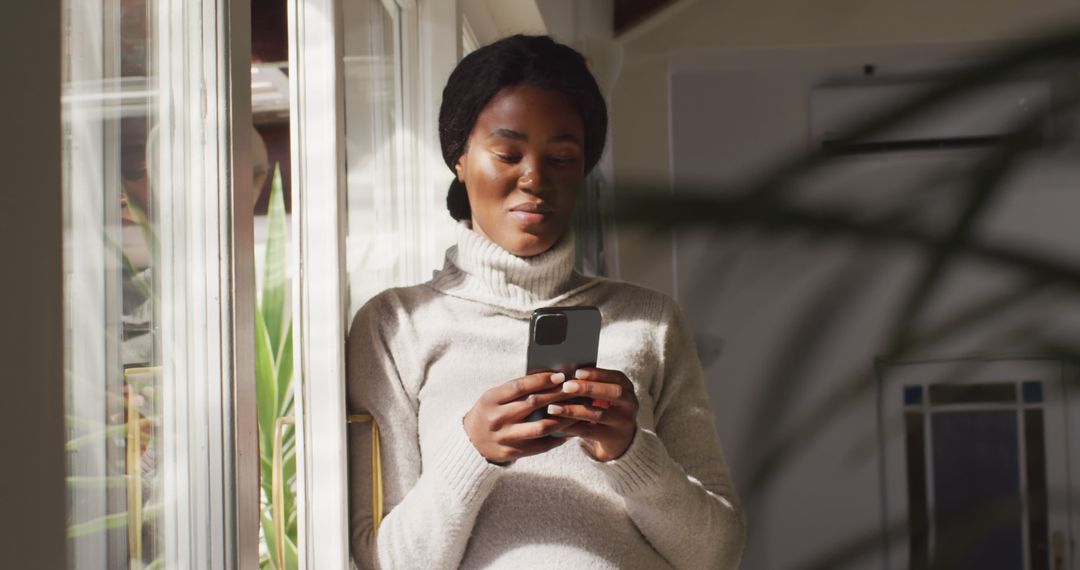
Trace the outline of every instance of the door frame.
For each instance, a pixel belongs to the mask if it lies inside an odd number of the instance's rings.
[[[1074,550],[1072,538],[1077,527],[1073,501],[1079,454],[1073,451],[1070,433],[1077,426],[1076,367],[1067,359],[1058,355],[977,355],[968,357],[880,360],[876,361],[882,524],[882,566],[888,569],[909,567],[909,545],[906,473],[908,467],[901,420],[905,413],[913,410],[925,417],[923,422],[929,422],[930,414],[951,409],[1017,409],[1020,448],[1024,450],[1024,410],[1032,407],[1018,395],[1014,404],[962,404],[939,408],[927,403],[926,387],[935,382],[928,379],[918,382],[923,388],[914,406],[905,403],[906,394],[901,396],[902,381],[895,375],[905,366],[930,366],[934,369],[925,373],[941,376],[940,382],[959,385],[986,382],[1019,382],[1030,379],[1024,369],[1028,366],[1057,368],[1038,380],[1043,380],[1041,409],[1043,413],[1047,487],[1049,507],[1048,520],[1050,537],[1056,529],[1065,532],[1065,568],[1073,568]],[[1030,562],[1028,520],[1022,522],[1025,569]],[[1054,510],[1054,495],[1065,491],[1065,512]],[[1021,481],[1025,514],[1028,508],[1026,474],[1021,464]],[[932,510],[926,514],[930,517],[929,540],[931,548],[934,541]],[[1054,488],[1053,472],[1057,472],[1066,488]],[[1009,372],[988,370],[995,363],[1000,363]],[[925,467],[928,486],[933,462],[928,461]],[[932,490],[928,490],[928,508],[933,506]],[[1052,436],[1055,429],[1062,429],[1059,439]],[[1053,569],[1053,547],[1051,543],[1049,557]],[[1066,457],[1054,457],[1055,451],[1063,452]]]

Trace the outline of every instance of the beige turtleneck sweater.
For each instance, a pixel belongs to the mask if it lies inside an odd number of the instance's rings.
[[[369,426],[350,426],[350,521],[352,554],[358,566],[403,569],[498,568],[724,569],[738,566],[745,538],[741,511],[722,455],[692,339],[677,305],[668,297],[631,284],[583,276],[573,271],[573,241],[569,236],[547,252],[530,258],[518,258],[461,224],[456,245],[447,251],[445,266],[429,283],[388,290],[371,299],[355,316],[348,341],[347,399],[350,413],[371,412],[380,425],[386,514],[376,538],[372,534]],[[485,390],[524,374],[530,316],[535,307],[594,304],[602,314],[598,367],[622,370],[635,386],[640,405],[637,434],[622,458],[604,463],[593,460],[573,442],[504,467],[490,464],[476,451],[465,432],[462,419]]]

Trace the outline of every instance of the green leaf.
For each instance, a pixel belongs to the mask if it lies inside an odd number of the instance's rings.
[[[90,489],[113,488],[125,488],[128,482],[127,476],[116,476],[112,477],[104,476],[99,477],[91,476],[67,476],[66,480],[68,487],[74,489]]]
[[[285,538],[285,557],[287,570],[297,570],[299,566],[298,561],[298,550],[295,538],[287,534]]]
[[[286,325],[284,321],[286,297],[287,275],[287,233],[280,167],[275,166],[268,211],[268,239],[265,253],[263,285],[261,300],[261,310],[275,362],[281,353]]]
[[[119,424],[114,424],[102,429],[83,435],[74,438],[65,443],[65,451],[72,451],[76,450],[83,445],[88,443],[100,441],[102,438],[120,436],[125,434],[127,430],[127,425],[123,423]],[[144,418],[139,420],[140,427],[145,427],[151,424],[152,418]]]
[[[67,537],[73,538],[92,534],[115,528],[127,527],[128,521],[128,516],[126,511],[122,512],[116,513],[81,523],[70,525],[67,530]]]
[[[286,394],[284,402],[280,408],[282,415],[292,415],[294,399],[294,393],[291,389],[286,392]],[[286,429],[293,429],[293,427],[291,426]],[[291,385],[291,377],[289,381]],[[289,440],[288,436],[286,439]]]
[[[263,534],[267,549],[269,553],[271,568],[277,568],[277,552],[276,548],[277,542],[277,536],[272,517],[270,514],[272,510],[270,506],[265,509],[260,510],[260,523],[263,530]]]
[[[288,415],[291,411],[291,392],[293,373],[293,331],[290,323],[287,327],[282,348],[278,355],[276,374],[278,386],[278,409],[282,415]]]
[[[284,512],[287,520],[294,520],[296,512],[295,491],[295,476],[296,466],[295,453],[290,456],[284,458],[282,468],[282,478],[284,482],[283,496]],[[287,525],[288,530],[295,536],[295,524],[291,525]]]
[[[277,543],[277,534],[273,524],[273,520],[269,513],[269,509],[264,509],[260,511],[260,518],[271,562],[273,568],[278,568],[276,547]],[[284,539],[285,570],[294,570],[298,568],[298,553],[295,538],[287,536]]]
[[[256,369],[256,390],[260,439],[260,454],[264,459],[269,458],[272,452],[272,443],[274,424],[278,416],[277,401],[278,388],[269,336],[261,313],[257,310],[255,315]],[[264,481],[264,485],[268,485],[270,481]]]
[[[128,526],[128,514],[126,510],[76,524],[69,525],[67,529],[67,536],[71,538],[89,535],[111,529],[124,527]],[[158,518],[163,513],[163,507],[160,503],[144,506],[142,513],[144,523]]]

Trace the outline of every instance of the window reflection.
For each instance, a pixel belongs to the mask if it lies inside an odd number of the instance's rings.
[[[386,287],[408,282],[405,251],[417,246],[405,232],[407,193],[400,170],[403,160],[401,85],[400,22],[402,15],[399,9],[388,11],[386,4],[376,0],[351,0],[343,3],[344,37],[346,171],[347,195],[347,269],[349,273],[350,316],[369,298]]]
[[[71,542],[69,568],[140,568],[153,565],[161,550],[158,521],[162,506],[162,486],[158,470],[161,439],[158,404],[158,338],[155,314],[154,229],[150,216],[152,196],[149,148],[153,132],[154,79],[149,58],[152,48],[149,24],[153,0],[107,0],[100,2],[65,2],[63,123],[65,138],[65,309],[68,332],[66,398],[69,506],[68,533]]]
[[[120,179],[121,185],[120,206],[123,267],[122,312],[123,334],[121,357],[125,367],[152,366],[155,345],[153,323],[152,287],[153,281],[151,245],[154,241],[153,229],[147,216],[149,209],[149,186],[147,166],[147,121],[145,117],[133,117],[120,120]]]
[[[233,450],[248,444],[231,440],[233,356],[223,349],[233,326],[231,303],[252,302],[255,291],[236,291],[230,270],[215,270],[232,263],[232,219],[216,214],[229,189],[220,169],[232,145],[223,109],[228,96],[216,75],[227,63],[229,32],[220,32],[210,0],[64,0],[62,121],[64,133],[65,400],[68,500],[69,569],[221,566],[234,555]],[[264,152],[259,175],[269,174]]]

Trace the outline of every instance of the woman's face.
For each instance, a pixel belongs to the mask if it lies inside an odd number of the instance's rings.
[[[525,85],[518,85],[502,89],[480,113],[469,137],[466,150],[456,164],[457,177],[465,184],[472,213],[472,229],[515,255],[525,257],[540,254],[552,247],[567,230],[579,188],[584,178],[584,123],[568,96],[551,90]]]

